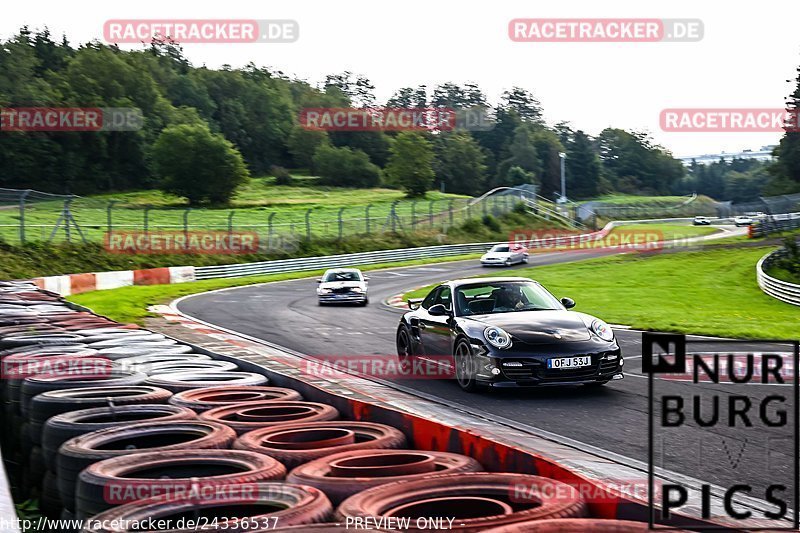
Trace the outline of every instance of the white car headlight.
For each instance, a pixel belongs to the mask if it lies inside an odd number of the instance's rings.
[[[331,289],[321,288],[319,289],[318,290],[318,294],[328,294],[332,292]]]
[[[505,349],[511,346],[512,342],[509,334],[499,327],[491,326],[484,329],[484,338],[492,345],[500,349]]]
[[[603,321],[599,319],[595,319],[591,324],[590,329],[596,336],[603,340],[608,342],[613,341],[614,337],[613,331],[609,325]]]
[[[357,293],[361,293],[365,291],[362,288],[358,287],[353,287],[352,286],[351,291]]]

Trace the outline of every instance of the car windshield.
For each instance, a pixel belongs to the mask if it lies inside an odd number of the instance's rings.
[[[495,245],[495,246],[491,248],[490,252],[509,252],[509,246],[507,245]]]
[[[564,308],[556,298],[540,285],[534,282],[516,281],[488,281],[479,284],[459,286],[456,290],[457,312],[458,316],[524,311],[549,310],[563,310]]]
[[[332,271],[326,273],[323,279],[324,282],[356,281],[361,281],[361,276],[359,272],[355,271]]]

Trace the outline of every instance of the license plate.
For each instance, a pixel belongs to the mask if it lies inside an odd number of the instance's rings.
[[[548,369],[562,369],[579,368],[589,366],[591,366],[591,356],[578,356],[574,357],[556,358],[546,360]]]

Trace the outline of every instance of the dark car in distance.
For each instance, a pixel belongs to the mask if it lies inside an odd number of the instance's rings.
[[[558,299],[537,282],[530,279],[517,277],[463,279],[445,282],[435,287],[424,299],[409,301],[411,309],[402,316],[396,335],[397,352],[401,363],[408,366],[417,358],[452,362],[453,375],[461,388],[470,392],[486,387],[516,387],[571,384],[602,385],[613,379],[622,379],[623,360],[620,348],[610,327],[597,317],[570,310],[576,303],[568,298]]]

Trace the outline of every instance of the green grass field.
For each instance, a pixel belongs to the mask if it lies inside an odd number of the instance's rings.
[[[441,220],[440,213],[447,211],[452,200],[456,218],[462,219],[468,197],[431,191],[412,208],[413,201],[406,200],[402,191],[382,188],[354,189],[321,186],[315,185],[316,178],[302,177],[292,186],[274,185],[274,177],[253,178],[239,190],[229,206],[217,208],[193,208],[188,214],[189,229],[227,230],[231,211],[236,211],[231,221],[235,229],[267,233],[271,214],[274,234],[305,234],[305,211],[312,209],[310,220],[313,234],[319,236],[334,236],[338,234],[337,214],[343,207],[343,234],[365,233],[366,229],[366,206],[372,204],[369,214],[371,233],[390,226],[388,219],[392,203],[399,200],[396,210],[402,226],[410,226],[412,214],[420,227],[427,227],[432,202],[437,223]],[[140,191],[93,196],[75,199],[71,206],[72,214],[89,241],[101,241],[107,229],[108,206],[111,201],[116,202],[112,211],[112,225],[119,230],[139,230],[143,228],[146,205],[151,207],[148,213],[148,228],[163,230],[182,230],[188,205],[184,199],[158,191]],[[62,210],[63,200],[53,201],[31,201],[26,204],[25,217],[27,240],[47,240]],[[14,202],[0,208],[0,237],[9,242],[18,242],[19,211]],[[66,237],[62,228],[55,236],[60,241]],[[71,238],[79,238],[74,230]]]
[[[640,329],[712,335],[739,338],[766,338],[797,339],[800,335],[800,308],[774,299],[762,293],[755,281],[755,263],[772,248],[765,247],[728,249],[716,247],[697,252],[670,253],[646,256],[635,254],[517,270],[513,274],[536,279],[559,297],[569,296],[577,301],[576,310],[595,315],[611,323],[625,324]],[[425,296],[431,287],[407,293],[406,298]],[[488,275],[504,275],[497,271]]]

